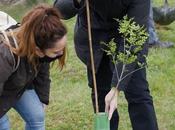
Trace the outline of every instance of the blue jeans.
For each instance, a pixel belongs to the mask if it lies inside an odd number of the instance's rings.
[[[18,101],[13,108],[19,113],[26,123],[25,128],[25,130],[45,130],[45,114],[43,105],[40,101],[35,91],[33,90],[26,90],[22,96]],[[9,120],[7,115],[4,115],[0,120],[0,130],[10,130],[10,125]]]
[[[148,27],[149,39],[148,43],[154,44],[157,40],[158,42],[158,38],[155,28],[155,26],[153,18],[153,15],[152,2],[150,6],[150,11],[148,23]]]

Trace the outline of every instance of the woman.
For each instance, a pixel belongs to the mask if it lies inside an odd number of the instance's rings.
[[[67,31],[60,19],[60,15],[58,11],[53,8],[43,5],[41,5],[36,7],[26,14],[22,20],[21,26],[13,31],[10,31],[6,33],[3,32],[0,36],[0,87],[0,130],[9,130],[10,128],[9,122],[6,114],[12,107],[16,110],[26,122],[25,130],[45,130],[44,115],[44,104],[48,105],[49,101],[50,80],[49,77],[49,63],[53,61],[58,59],[61,70],[65,64],[66,46],[66,35]]]

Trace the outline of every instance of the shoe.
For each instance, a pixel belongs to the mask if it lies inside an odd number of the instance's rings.
[[[166,41],[162,41],[164,42],[158,40],[158,41],[153,42],[155,43],[149,43],[149,48],[170,48],[174,47],[174,43],[172,42]]]

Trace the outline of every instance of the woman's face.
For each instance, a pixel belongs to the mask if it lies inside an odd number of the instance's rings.
[[[60,39],[57,41],[56,42],[54,47],[52,48],[46,49],[44,52],[45,56],[47,56],[51,58],[55,58],[54,57],[63,55],[63,51],[66,45],[67,38],[66,35],[61,39]]]

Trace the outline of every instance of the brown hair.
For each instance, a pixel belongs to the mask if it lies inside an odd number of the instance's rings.
[[[61,18],[60,13],[55,8],[47,6],[48,5],[41,5],[37,6],[30,11],[24,16],[22,20],[21,25],[17,31],[15,33],[16,38],[19,45],[19,48],[15,50],[15,53],[20,56],[26,56],[30,64],[31,63],[36,69],[37,63],[36,58],[37,56],[35,52],[36,52],[36,47],[38,47],[43,51],[46,49],[54,47],[54,43],[58,40],[62,38],[67,32],[67,31],[60,18]],[[66,48],[64,48],[64,52],[62,57],[59,60],[59,65],[62,69],[65,64],[66,50]]]

